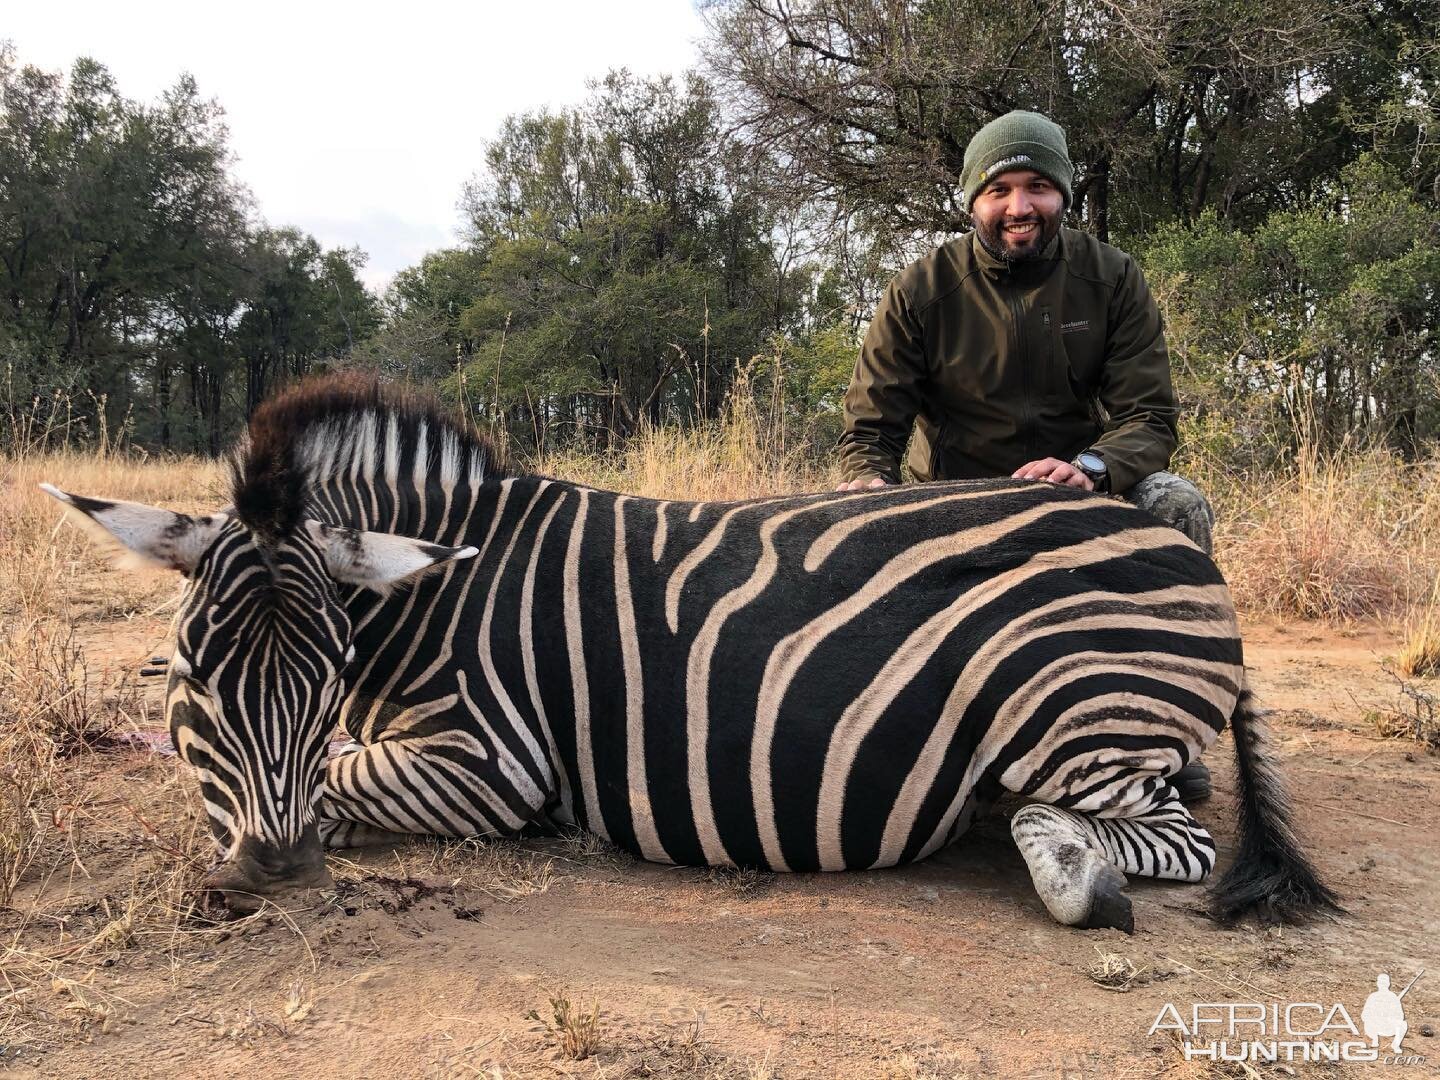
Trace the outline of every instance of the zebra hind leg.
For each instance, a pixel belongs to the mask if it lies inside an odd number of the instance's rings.
[[[1012,819],[1012,833],[1029,868],[1036,889],[1051,914],[1062,924],[1086,928],[1114,927],[1131,934],[1134,928],[1132,904],[1123,891],[1128,873],[1168,880],[1198,882],[1207,876],[1215,864],[1215,843],[1184,807],[1173,787],[1159,788],[1144,806],[1126,807],[1126,817],[1099,817],[1046,804],[1024,806]]]

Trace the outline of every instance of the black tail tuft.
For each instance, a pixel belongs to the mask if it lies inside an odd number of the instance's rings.
[[[1243,689],[1231,719],[1239,782],[1239,850],[1231,866],[1210,892],[1211,917],[1227,923],[1253,912],[1263,921],[1298,922],[1321,912],[1343,913],[1336,896],[1322,881],[1301,850],[1291,824],[1290,804],[1274,764],[1267,751],[1264,719],[1250,690]]]

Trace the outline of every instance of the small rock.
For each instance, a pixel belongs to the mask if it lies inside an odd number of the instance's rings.
[[[939,897],[938,889],[932,886],[922,886],[918,891],[920,898],[925,901],[930,902],[938,901]]]
[[[1429,1038],[1434,1036],[1434,1026],[1426,1022],[1419,1027],[1419,1033],[1421,1036]]]

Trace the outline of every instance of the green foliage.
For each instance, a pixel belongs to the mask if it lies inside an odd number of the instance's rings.
[[[764,411],[773,421],[783,422],[786,431],[800,430],[815,448],[827,454],[841,434],[843,423],[843,399],[854,369],[860,342],[849,324],[830,324],[811,331],[774,335],[765,350],[751,360],[748,382],[755,391],[768,397]]]
[[[765,414],[820,446],[835,435],[859,338],[881,285],[902,263],[967,222],[955,188],[966,141],[983,122],[1010,108],[1038,108],[1063,123],[1078,170],[1072,221],[1137,253],[1165,310],[1190,441],[1208,457],[1273,458],[1304,433],[1329,448],[1359,430],[1412,455],[1439,432],[1436,281],[1440,279],[1440,7],[1410,0],[1134,0],[1084,0],[1046,9],[945,0],[891,6],[862,0],[716,0],[702,74],[655,80],[612,71],[579,106],[511,115],[486,144],[482,169],[464,192],[465,239],[399,273],[380,301],[361,286],[362,252],[324,249],[301,231],[259,225],[229,171],[223,112],[187,78],[149,105],[126,100],[103,65],[83,59],[65,76],[18,65],[12,49],[0,49],[0,354],[10,411],[65,417],[67,434],[125,427],[146,446],[219,451],[260,398],[280,382],[319,369],[352,364],[442,388],[483,424],[547,454],[566,444],[614,446],[648,425],[710,423],[730,400],[768,395]]]
[[[1395,170],[1367,155],[1344,169],[1333,186],[1302,208],[1275,214],[1246,232],[1208,212],[1192,225],[1175,224],[1157,230],[1146,246],[1142,259],[1166,314],[1178,380],[1185,394],[1201,407],[1232,409],[1238,403],[1268,411],[1268,425],[1294,430],[1300,417],[1324,447],[1332,447],[1358,428],[1378,433],[1407,455],[1437,434],[1436,393],[1440,378],[1440,209],[1421,203]]]
[[[381,336],[388,348],[405,350],[393,367],[428,372],[488,424],[508,426],[514,436],[542,443],[579,434],[609,442],[667,418],[687,421],[718,414],[737,364],[759,351],[771,336],[800,329],[816,312],[818,263],[781,257],[772,234],[781,209],[765,199],[755,167],[723,133],[718,106],[704,80],[642,80],[618,71],[596,85],[584,106],[558,113],[544,111],[510,117],[487,150],[485,171],[467,188],[465,206],[470,228],[467,248],[433,256],[398,277],[388,297],[392,317]]]
[[[275,377],[302,374],[314,364],[333,362],[378,326],[379,310],[356,276],[364,258],[358,251],[322,251],[313,239],[290,230],[258,229],[247,220],[247,196],[229,176],[223,112],[186,76],[151,105],[123,98],[108,70],[91,59],[78,60],[68,77],[18,65],[12,48],[0,45],[0,349],[5,355],[11,418],[33,430],[38,417],[65,416],[65,437],[131,424],[136,440],[165,448],[219,450]]]

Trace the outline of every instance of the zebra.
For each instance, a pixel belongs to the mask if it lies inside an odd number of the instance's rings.
[[[355,375],[303,382],[259,407],[232,462],[232,506],[202,517],[45,489],[135,553],[186,576],[164,701],[175,747],[196,773],[220,858],[208,884],[240,911],[285,887],[325,885],[324,847],[395,841],[400,835],[508,836],[530,827],[578,826],[648,861],[803,872],[886,867],[924,858],[962,835],[977,815],[1007,793],[1027,799],[1010,828],[1044,906],[1065,926],[1134,928],[1125,874],[1198,883],[1215,867],[1216,844],[1181,802],[1171,780],[1231,723],[1238,761],[1240,845],[1232,868],[1211,894],[1216,915],[1298,918],[1339,905],[1300,850],[1245,673],[1235,612],[1217,567],[1181,534],[1120,501],[1035,481],[974,481],[695,503],[640,498],[513,470],[493,445],[426,398]],[[354,749],[326,761],[337,726]]]

